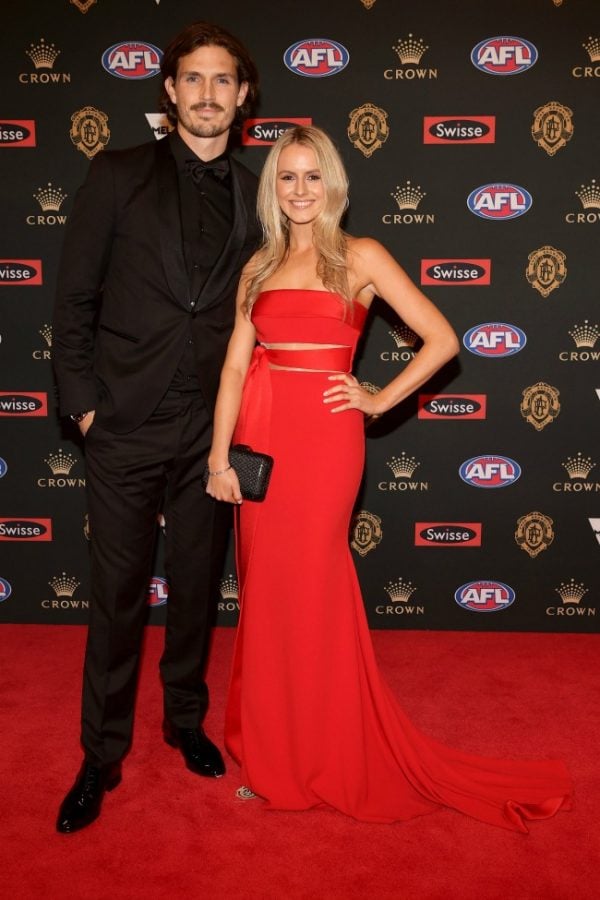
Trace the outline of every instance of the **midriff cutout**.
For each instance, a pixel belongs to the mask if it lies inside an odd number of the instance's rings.
[[[267,354],[269,368],[293,371],[320,372],[346,372],[350,371],[352,360],[352,347],[333,344],[318,344],[279,343],[275,344],[263,344]]]

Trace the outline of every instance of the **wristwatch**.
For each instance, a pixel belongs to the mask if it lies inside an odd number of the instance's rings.
[[[71,415],[70,416],[71,420],[77,424],[79,424],[89,413],[89,411],[83,411]]]

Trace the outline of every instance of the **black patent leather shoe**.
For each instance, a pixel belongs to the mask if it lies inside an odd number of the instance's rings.
[[[105,791],[112,791],[121,781],[121,767],[119,763],[110,766],[98,767],[84,761],[74,784],[61,805],[57,821],[57,830],[61,833],[72,833],[81,829],[92,823],[99,816]]]
[[[179,728],[165,722],[163,726],[164,739],[170,746],[180,749],[188,769],[197,774],[208,777],[217,778],[225,774],[225,765],[220,751],[208,738],[201,727],[194,729]]]

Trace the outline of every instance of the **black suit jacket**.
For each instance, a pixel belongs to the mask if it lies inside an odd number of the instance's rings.
[[[160,141],[125,150],[100,153],[91,164],[86,181],[78,191],[67,228],[59,270],[53,328],[53,361],[59,389],[62,416],[94,408],[98,425],[117,433],[131,432],[151,415],[171,383],[192,329],[198,376],[205,400],[210,409],[214,404],[221,369],[235,314],[235,298],[240,272],[261,239],[255,212],[257,177],[236,160],[231,158],[233,225],[225,246],[191,312],[190,285],[184,260],[176,164],[167,138]]]

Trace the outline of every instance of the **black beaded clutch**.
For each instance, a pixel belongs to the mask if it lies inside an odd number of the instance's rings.
[[[238,476],[242,497],[247,500],[256,501],[261,501],[265,498],[274,462],[273,457],[267,454],[254,451],[246,445],[239,444],[231,447],[229,453],[229,461]],[[208,466],[203,474],[203,482],[206,486],[208,479]]]

